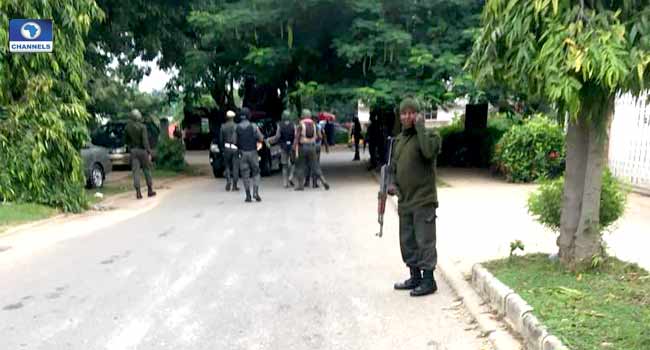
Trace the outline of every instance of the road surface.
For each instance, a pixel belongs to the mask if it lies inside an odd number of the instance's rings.
[[[373,236],[377,229],[375,212],[377,185],[359,163],[351,163],[352,153],[339,152],[323,156],[324,170],[332,185],[332,191],[310,190],[302,193],[283,190],[279,175],[263,179],[262,203],[244,204],[243,193],[225,193],[223,180],[200,178],[170,190],[153,209],[121,222],[95,230],[89,226],[84,234],[66,235],[61,226],[53,225],[47,234],[66,236],[25,254],[6,246],[0,256],[0,349],[108,349],[396,349],[473,350],[489,348],[467,317],[447,285],[438,276],[439,292],[433,296],[414,298],[392,289],[392,284],[407,273],[399,254],[396,213],[389,203],[384,239]]]

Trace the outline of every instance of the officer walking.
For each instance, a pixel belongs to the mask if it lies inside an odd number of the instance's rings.
[[[219,145],[221,149],[225,166],[225,175],[227,183],[225,189],[228,191],[239,191],[238,185],[240,166],[239,152],[235,140],[235,133],[237,125],[234,121],[236,115],[235,112],[229,110],[226,115],[227,122],[223,124],[220,130],[219,141]]]
[[[277,130],[275,135],[267,140],[270,144],[280,143],[282,172],[283,178],[283,184],[285,188],[289,188],[293,178],[294,172],[294,167],[295,159],[293,151],[293,146],[295,135],[295,127],[291,117],[291,111],[285,110],[282,115],[282,121],[278,125]]]
[[[259,185],[261,181],[259,163],[257,149],[257,142],[264,142],[264,136],[256,125],[249,121],[251,114],[249,108],[243,108],[240,113],[241,121],[237,126],[234,135],[234,141],[239,151],[240,157],[240,168],[243,178],[246,195],[245,202],[251,202],[250,182],[251,176],[253,179],[253,197],[258,203],[262,200],[259,194]]]
[[[140,184],[140,171],[141,167],[145,176],[148,192],[148,197],[153,197],[157,193],[153,191],[153,183],[151,173],[152,164],[151,161],[151,150],[146,126],[144,125],[142,116],[139,110],[135,109],[130,112],[130,119],[126,126],[125,131],[124,142],[130,153],[132,171],[135,191],[136,190],[136,199],[142,199]]]
[[[322,124],[318,122],[318,118],[314,115],[313,119],[315,124],[317,133],[315,145],[316,145],[316,158],[315,167],[318,168],[318,171],[311,170],[312,180],[312,188],[318,188],[319,177],[315,174],[320,173],[322,176],[321,163],[321,153],[323,143],[328,154],[329,152],[329,146],[327,142],[325,137],[324,128]]]
[[[295,149],[298,153],[298,158],[296,167],[296,171],[298,179],[298,187],[294,190],[299,191],[304,191],[304,185],[305,177],[310,175],[306,171],[308,166],[316,177],[322,182],[325,189],[329,190],[330,187],[322,174],[321,170],[317,163],[316,146],[316,142],[318,137],[317,126],[311,118],[311,112],[306,109],[302,111],[302,118],[296,130],[296,134],[294,142]]]
[[[392,155],[392,168],[394,183],[388,187],[389,194],[398,196],[399,231],[401,252],[403,260],[410,269],[410,278],[393,286],[397,290],[411,290],[410,296],[421,296],[434,293],[437,287],[433,274],[437,262],[436,239],[436,210],[438,203],[436,185],[436,160],[440,151],[441,139],[437,132],[425,130],[423,115],[419,114],[419,105],[414,99],[406,98],[400,105],[400,118],[402,125],[402,132],[396,139]]]

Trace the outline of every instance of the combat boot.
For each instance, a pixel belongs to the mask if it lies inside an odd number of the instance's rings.
[[[142,194],[140,189],[138,189],[140,188],[136,189],[136,198],[139,200],[143,198]]]
[[[433,275],[433,270],[423,270],[423,278],[421,282],[417,288],[413,289],[409,294],[414,297],[423,296],[435,293],[437,290],[437,285]]]
[[[251,193],[250,194],[250,189],[246,189],[246,197],[245,202],[249,203],[252,202]]]
[[[403,282],[399,282],[394,284],[394,289],[399,290],[412,290],[416,288],[421,284],[422,280],[420,269],[416,267],[410,267],[410,278]]]
[[[156,196],[157,193],[155,191],[154,192],[152,187],[148,187],[148,197],[152,197]]]
[[[257,202],[261,202],[262,200],[260,196],[259,195],[259,187],[257,186],[254,187],[253,196]]]

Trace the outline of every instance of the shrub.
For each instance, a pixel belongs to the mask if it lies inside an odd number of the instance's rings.
[[[335,133],[334,141],[336,145],[341,144],[348,144],[348,141],[349,137],[348,133],[341,130],[337,130]]]
[[[556,232],[560,231],[560,222],[562,201],[564,182],[564,177],[544,182],[536,192],[531,193],[528,199],[528,209],[530,214],[533,215],[538,222]],[[600,213],[599,218],[601,231],[605,230],[623,215],[625,207],[627,192],[616,178],[615,178],[607,168],[603,174],[603,180],[601,197],[600,202]]]
[[[494,161],[497,170],[504,174],[509,181],[516,182],[529,182],[541,179],[547,179],[559,176],[563,173],[565,156],[564,137],[563,129],[556,123],[545,117],[538,115],[521,125],[516,125],[506,132],[498,143],[495,150]]]
[[[178,172],[185,170],[186,166],[185,157],[185,148],[182,142],[178,139],[162,138],[158,143],[157,150],[156,165],[157,169],[170,170]]]

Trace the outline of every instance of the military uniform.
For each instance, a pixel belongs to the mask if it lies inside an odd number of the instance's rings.
[[[237,126],[234,135],[236,144],[239,150],[240,158],[240,170],[243,178],[246,194],[246,202],[251,202],[250,179],[253,178],[253,196],[258,202],[262,200],[259,194],[259,187],[261,180],[259,163],[257,149],[257,142],[262,142],[264,138],[258,127],[254,124],[248,121],[249,115],[247,111],[242,114],[242,120]]]
[[[133,182],[138,200],[142,198],[140,186],[140,170],[141,168],[145,176],[149,197],[157,195],[153,190],[153,182],[151,174],[151,151],[148,134],[146,127],[142,121],[142,116],[138,110],[133,110],[130,114],[130,119],[125,128],[124,142],[130,153],[130,158],[133,177]]]
[[[226,191],[230,191],[232,184],[232,191],[239,191],[238,185],[240,168],[239,152],[235,140],[235,135],[237,124],[233,121],[234,115],[233,113],[232,118],[229,117],[227,122],[222,125],[220,132],[219,144],[222,151],[225,168],[224,176],[225,176],[227,182],[226,187]]]
[[[295,135],[295,128],[294,124],[290,119],[290,113],[286,110],[283,114],[283,120],[278,125],[276,133],[273,137],[269,138],[269,142],[272,144],[279,143],[281,151],[281,161],[284,187],[287,188],[292,181],[294,174],[294,168],[295,158],[293,150],[293,146]]]
[[[296,190],[300,191],[304,189],[304,180],[309,174],[306,168],[310,168],[313,175],[321,181],[326,190],[329,190],[329,185],[325,179],[317,162],[316,143],[318,136],[317,128],[313,120],[309,116],[308,112],[303,112],[307,117],[301,120],[297,128],[296,135],[294,142],[298,150],[298,157],[296,167],[296,171],[298,179],[298,186]]]
[[[437,132],[426,130],[422,119],[413,126],[404,130],[396,139],[393,150],[392,158],[393,186],[398,197],[399,231],[401,252],[404,263],[410,268],[411,278],[404,282],[395,284],[395,289],[414,289],[410,294],[414,296],[429,294],[437,289],[433,275],[437,262],[436,237],[436,210],[438,203],[436,185],[436,160],[440,151],[441,139]],[[412,102],[407,101],[402,108],[410,108]]]

